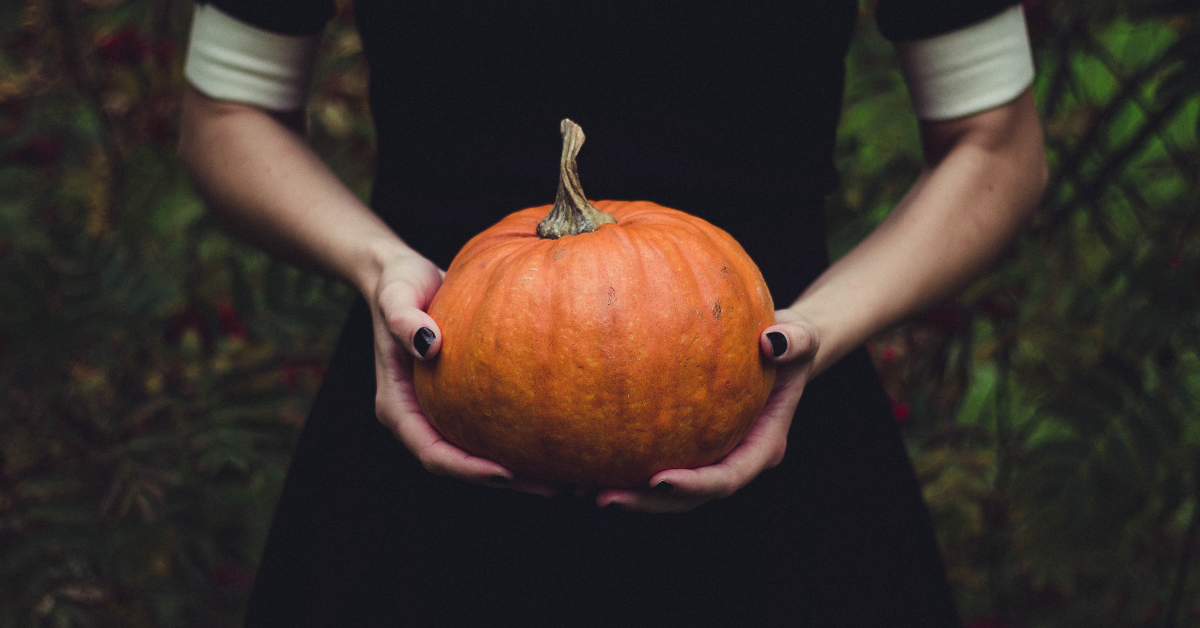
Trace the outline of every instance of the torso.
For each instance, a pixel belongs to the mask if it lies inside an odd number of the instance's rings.
[[[403,234],[415,232],[424,252],[443,266],[469,237],[516,209],[552,202],[556,185],[560,119],[570,116],[589,136],[579,159],[580,175],[589,198],[644,199],[700,215],[733,233],[761,265],[769,265],[779,247],[794,247],[799,237],[810,254],[803,277],[810,280],[824,263],[821,197],[836,185],[832,155],[843,84],[843,61],[857,13],[856,1],[817,3],[648,3],[644,2],[424,3],[357,2],[356,17],[371,67],[371,100],[376,119],[380,160],[373,205]],[[788,303],[802,285],[771,286]]]
[[[731,497],[675,517],[605,510],[564,493],[552,501],[430,476],[375,418],[371,318],[360,301],[350,317],[299,444],[248,612],[248,625],[621,625],[836,625],[955,626],[957,621],[921,497],[883,393],[863,351],[836,365],[808,387],[792,426],[786,460]],[[827,265],[822,198],[837,182],[831,159],[842,91],[844,58],[857,12],[857,2],[722,3],[578,2],[497,3],[356,1],[356,17],[371,68],[371,93],[380,157],[372,204],[406,240],[444,268],[466,240],[514,210],[552,202],[556,188],[560,118],[571,117],[589,136],[579,158],[579,175],[590,198],[647,199],[702,216],[733,234],[762,269],[778,308],[785,306]]]

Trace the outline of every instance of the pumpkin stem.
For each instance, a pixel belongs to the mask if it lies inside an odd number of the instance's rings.
[[[563,137],[563,146],[560,162],[560,177],[555,204],[548,214],[537,226],[537,235],[544,239],[557,239],[565,235],[574,235],[594,231],[599,225],[607,223],[617,223],[612,215],[602,212],[587,200],[580,183],[576,166],[576,157],[585,139],[581,127],[569,119],[563,119],[559,126]]]

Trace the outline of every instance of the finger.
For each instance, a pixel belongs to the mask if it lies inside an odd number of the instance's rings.
[[[815,352],[817,344],[813,332],[804,325],[793,322],[780,322],[764,330],[760,337],[760,351],[770,360],[777,363],[785,363],[812,356]]]
[[[488,459],[472,455],[445,440],[425,422],[415,422],[405,427],[396,426],[397,435],[403,442],[415,441],[415,446],[411,450],[420,452],[417,456],[418,460],[427,471],[433,474],[446,476],[473,483],[551,497],[555,496],[556,488],[548,483],[517,476],[505,467]]]
[[[688,511],[711,500],[728,497],[746,485],[764,469],[774,466],[771,453],[767,451],[754,451],[754,446],[739,455],[739,447],[718,464],[698,469],[675,469],[664,471],[651,478],[648,489],[634,490],[603,490],[597,497],[597,505],[602,508],[613,503],[626,510],[656,513]]]
[[[666,512],[686,512],[708,501],[728,497],[745,486],[764,470],[776,466],[782,459],[786,434],[780,441],[768,434],[755,434],[751,432],[736,449],[718,464],[696,469],[673,469],[660,472],[650,479],[647,490],[606,490],[597,495],[597,505],[602,508],[613,503],[627,510],[659,513]]]
[[[380,305],[388,330],[396,340],[410,355],[419,360],[428,360],[437,355],[441,346],[441,331],[436,322],[425,312],[410,304],[422,302],[412,287],[396,282],[388,287],[380,296]]]
[[[510,482],[493,482],[489,485],[493,486],[515,490],[548,498],[552,498],[558,493],[558,489],[553,485],[545,482],[518,477],[517,479]]]
[[[413,358],[431,358],[440,347],[440,335],[437,324],[424,311],[406,304],[427,302],[429,297],[414,302],[415,292],[403,282],[394,282],[383,289],[378,297],[383,330],[377,317],[376,374],[377,382],[376,415],[395,435],[429,472],[475,483],[552,497],[557,489],[548,483],[518,477],[500,464],[488,459],[472,455],[444,439],[429,422],[418,402],[412,379],[412,362],[396,349],[392,342],[401,345]],[[389,303],[396,305],[383,312]]]
[[[423,466],[431,473],[453,477],[464,481],[550,497],[555,496],[556,488],[547,483],[517,476],[506,468],[493,461],[469,454],[440,438],[423,450],[420,460]]]
[[[503,466],[491,460],[472,455],[447,441],[427,422],[419,407],[411,407],[400,399],[381,398],[377,412],[386,419],[393,408],[410,414],[407,420],[385,420],[386,424],[391,425],[396,435],[416,456],[424,468],[431,473],[452,477],[465,481],[552,497],[557,490],[550,484],[519,477]]]
[[[772,395],[762,414],[738,446],[717,464],[695,469],[672,469],[657,473],[650,480],[645,490],[606,490],[597,495],[597,505],[601,507],[614,504],[624,509],[648,512],[686,512],[710,500],[727,497],[748,484],[764,470],[779,465],[786,450],[787,434],[794,411],[802,392],[802,388],[783,394]]]
[[[650,513],[680,513],[687,512],[713,499],[709,497],[685,496],[670,496],[639,490],[606,490],[600,492],[595,503],[601,508],[613,505],[626,510]]]

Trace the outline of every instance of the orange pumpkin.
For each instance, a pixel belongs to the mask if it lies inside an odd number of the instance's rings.
[[[584,136],[575,124],[564,119],[559,194],[555,205],[519,210],[473,238],[454,259],[428,311],[442,331],[442,347],[436,359],[415,365],[416,393],[427,418],[444,437],[466,451],[491,459],[524,476],[587,486],[630,487],[644,485],[655,472],[670,468],[694,468],[717,462],[738,444],[759,414],[774,383],[774,366],[759,355],[759,335],[774,322],[774,304],[758,269],[731,235],[698,218],[648,202],[587,201],[579,187],[574,160]]]

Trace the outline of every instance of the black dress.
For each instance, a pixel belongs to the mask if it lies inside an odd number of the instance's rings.
[[[247,614],[247,626],[958,626],[957,615],[927,512],[882,388],[864,351],[855,352],[810,383],[795,415],[785,460],[733,496],[680,515],[652,515],[596,508],[590,499],[535,497],[431,476],[374,416],[373,339],[368,309],[360,300],[352,310],[298,445],[263,557]],[[787,306],[827,265],[822,197],[837,186],[832,153],[842,91],[844,59],[858,12],[856,0],[801,2],[401,2],[358,0],[354,9],[370,67],[379,161],[372,205],[403,238],[444,269],[464,242],[510,211],[551,202],[556,188],[560,118],[571,117],[588,133],[578,170],[590,198],[644,199],[699,215],[734,234],[762,270],[778,307]],[[879,9],[881,27],[892,38],[921,37],[956,29],[997,12],[1003,3],[934,4],[883,0]],[[268,30],[293,34],[317,32],[331,15],[331,0],[304,2],[216,2],[225,12]]]

